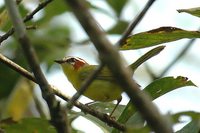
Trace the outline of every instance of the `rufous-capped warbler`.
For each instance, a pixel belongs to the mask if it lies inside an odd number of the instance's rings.
[[[121,94],[123,90],[120,87],[110,71],[107,67],[104,67],[93,82],[92,82],[84,93],[83,95],[95,101],[108,102],[115,100],[119,100],[116,106],[113,111],[114,111],[117,106],[121,100]],[[82,59],[78,57],[64,57],[64,58],[60,60],[54,60],[61,65],[64,72],[68,79],[72,84],[76,90],[79,90],[83,82],[88,76],[91,73],[99,66],[95,65],[90,65],[85,61]],[[151,50],[145,54],[136,61],[130,65],[129,66],[133,71],[144,62],[159,53],[164,49],[164,46],[160,46]]]
[[[95,101],[107,102],[119,99],[121,99],[121,96],[122,90],[116,82],[111,73],[107,67],[104,67],[102,71],[100,72],[96,78],[87,89],[84,93],[83,95]],[[89,74],[93,72],[97,67],[97,65],[89,65],[87,62],[80,58],[76,57],[64,57],[64,58],[60,60],[54,60],[61,65],[64,72],[68,79],[72,84],[77,91],[81,86],[82,82],[87,78]]]
[[[107,67],[104,67],[93,82],[92,82],[84,93],[83,95],[95,101],[108,102],[115,100],[117,100],[117,103],[110,115],[111,116],[120,102],[122,98],[121,94],[122,92],[122,90],[115,80],[111,73]],[[60,64],[61,64],[63,70],[68,79],[72,84],[76,90],[79,90],[80,86],[81,88],[82,83],[88,76],[91,73],[97,68],[97,65],[89,65],[87,62],[80,58],[76,57],[64,57],[63,59],[54,61]]]

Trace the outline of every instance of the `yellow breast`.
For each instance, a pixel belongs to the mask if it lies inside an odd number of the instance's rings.
[[[101,76],[101,77],[94,80],[84,93],[83,95],[93,100],[98,101],[107,102],[119,99],[121,96],[122,90],[114,80],[106,80],[106,77],[109,77],[107,73],[108,72],[103,71],[99,76]],[[71,66],[66,66],[67,64],[66,65],[62,65],[63,70],[68,79],[72,84],[76,90],[79,90],[82,84],[87,77],[90,72],[91,74],[90,70],[94,68],[91,68],[86,66],[84,69],[84,67],[77,71],[78,70],[74,70]],[[103,75],[107,74],[106,75],[106,76]]]

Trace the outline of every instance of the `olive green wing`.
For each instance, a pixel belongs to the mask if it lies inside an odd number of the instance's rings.
[[[91,74],[94,70],[95,71],[97,67],[96,65],[89,65],[91,66],[86,66],[79,70],[80,77],[78,77],[82,80],[86,79],[90,73]],[[112,74],[107,67],[104,67],[101,72],[100,72],[96,78],[96,79],[100,80],[115,81],[112,75]]]

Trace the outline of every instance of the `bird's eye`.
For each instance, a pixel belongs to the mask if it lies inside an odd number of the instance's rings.
[[[75,58],[70,58],[66,61],[69,63],[73,65],[75,64],[76,60]]]

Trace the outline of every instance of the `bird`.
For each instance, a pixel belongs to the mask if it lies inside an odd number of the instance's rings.
[[[115,109],[116,109],[122,98],[121,93],[122,95],[123,90],[118,84],[117,82],[110,71],[107,67],[104,67],[95,79],[89,86],[85,92],[82,94],[92,100],[96,101],[105,102],[110,102],[116,100],[117,100],[117,103],[113,110],[110,114],[110,116],[112,115]],[[64,73],[75,89],[78,91],[80,88],[85,79],[94,71],[97,69],[98,65],[91,65],[89,64],[84,60],[78,57],[75,57],[69,56],[64,58],[60,60],[55,60],[56,63],[60,64],[62,68]]]
[[[119,104],[122,99],[121,93],[122,95],[123,90],[109,69],[105,66],[94,80],[88,87],[84,93],[82,94],[92,100],[96,101],[105,102],[110,102],[116,100],[117,100],[117,103],[110,115],[111,116]],[[55,60],[56,63],[60,64],[64,73],[68,79],[77,91],[80,89],[82,84],[88,76],[92,73],[97,69],[98,65],[91,65],[89,64],[84,60],[78,57],[68,56],[61,59],[59,60]],[[128,66],[133,70],[132,76],[133,75],[135,70],[143,63],[152,57],[158,54],[163,50],[165,46],[159,46],[149,51],[133,63]],[[137,87],[140,87],[139,83]]]

